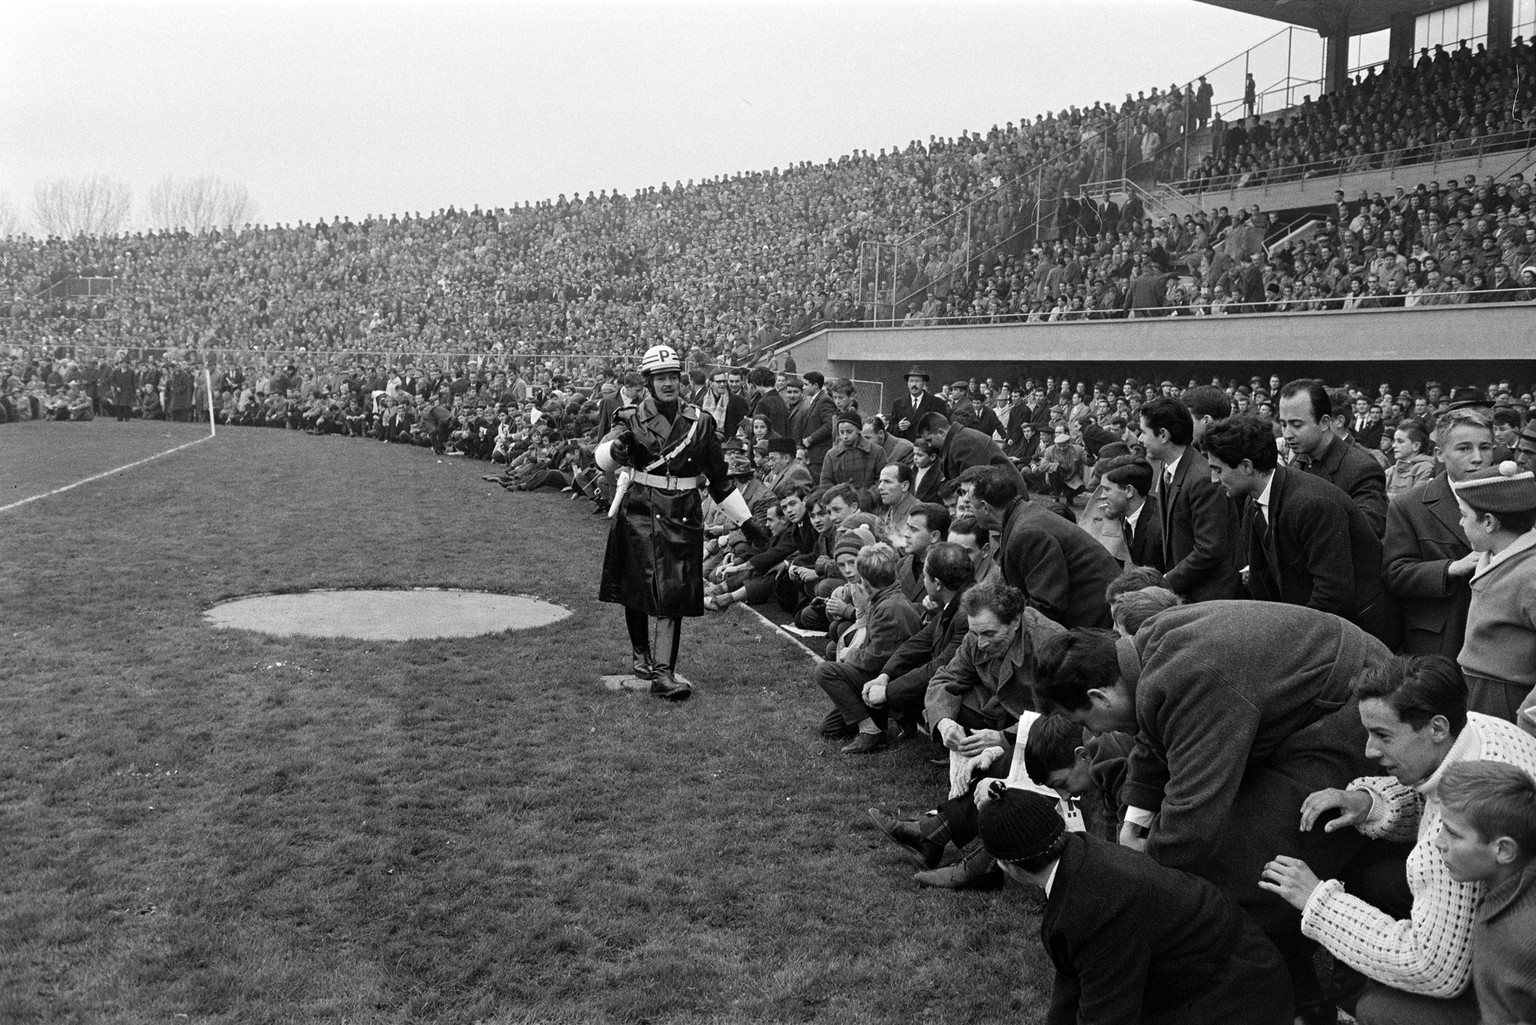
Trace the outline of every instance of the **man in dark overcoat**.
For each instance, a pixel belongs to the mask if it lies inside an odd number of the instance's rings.
[[[705,487],[732,525],[740,526],[750,540],[767,542],[765,535],[753,528],[750,509],[730,478],[712,416],[681,398],[681,362],[672,347],[658,344],[646,352],[640,365],[648,393],[637,403],[615,410],[612,429],[594,453],[599,467],[608,472],[619,471],[599,596],[600,600],[624,605],[635,677],[650,681],[651,693],[670,700],[684,700],[691,694],[691,686],[675,676],[682,617],[703,615],[703,564],[704,524],[700,489]]]
[[[949,409],[945,400],[934,395],[927,390],[930,376],[921,366],[913,365],[904,377],[909,393],[894,400],[887,423],[888,432],[906,440],[915,442],[919,435],[919,422],[925,414],[932,412],[948,416]]]
[[[1219,600],[1159,611],[1131,639],[1083,629],[1043,641],[1037,650],[1036,689],[1041,704],[1096,732],[1123,731],[1137,736],[1120,796],[1127,809],[1121,842],[1143,846],[1160,864],[1206,877],[1244,906],[1287,957],[1299,1003],[1321,1000],[1311,965],[1312,946],[1300,936],[1300,916],[1283,900],[1258,888],[1269,851],[1326,862],[1335,876],[1360,851],[1361,837],[1297,829],[1301,804],[1311,793],[1373,771],[1365,756],[1366,737],[1349,684],[1360,671],[1392,657],[1384,644],[1334,614],[1282,603]]]
[[[1279,953],[1229,896],[1205,880],[1163,866],[1139,852],[1066,829],[1055,799],[1036,792],[1010,788],[995,780],[980,801],[979,828],[984,847],[1011,878],[1044,888],[1046,900],[1040,940],[1056,971],[1046,1025],[1075,1025],[1080,1022],[1140,1022],[1146,1025],[1284,1025],[1293,1019],[1293,993]]]

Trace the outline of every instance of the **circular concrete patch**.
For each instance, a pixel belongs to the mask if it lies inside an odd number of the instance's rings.
[[[542,626],[570,617],[571,610],[533,598],[467,590],[422,588],[406,590],[325,590],[246,597],[224,602],[207,611],[204,616],[216,627],[252,630],[278,636],[340,637],[367,640],[405,640],[472,636]]]

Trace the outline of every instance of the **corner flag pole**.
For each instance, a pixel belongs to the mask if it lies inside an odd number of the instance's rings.
[[[207,387],[208,409],[210,417],[210,436],[216,436],[216,420],[213,396],[211,376],[211,370],[205,366],[205,382]]]

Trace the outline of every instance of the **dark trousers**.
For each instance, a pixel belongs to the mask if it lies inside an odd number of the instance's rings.
[[[862,699],[862,686],[879,673],[836,662],[824,662],[815,667],[815,680],[831,700],[846,724],[852,726],[867,718],[872,718],[876,726],[883,730],[888,723],[885,709],[869,708]]]

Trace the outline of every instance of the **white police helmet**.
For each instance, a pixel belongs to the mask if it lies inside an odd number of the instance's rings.
[[[640,369],[642,374],[648,376],[660,373],[673,372],[681,373],[682,367],[677,352],[670,346],[661,343],[647,350],[642,359]]]

